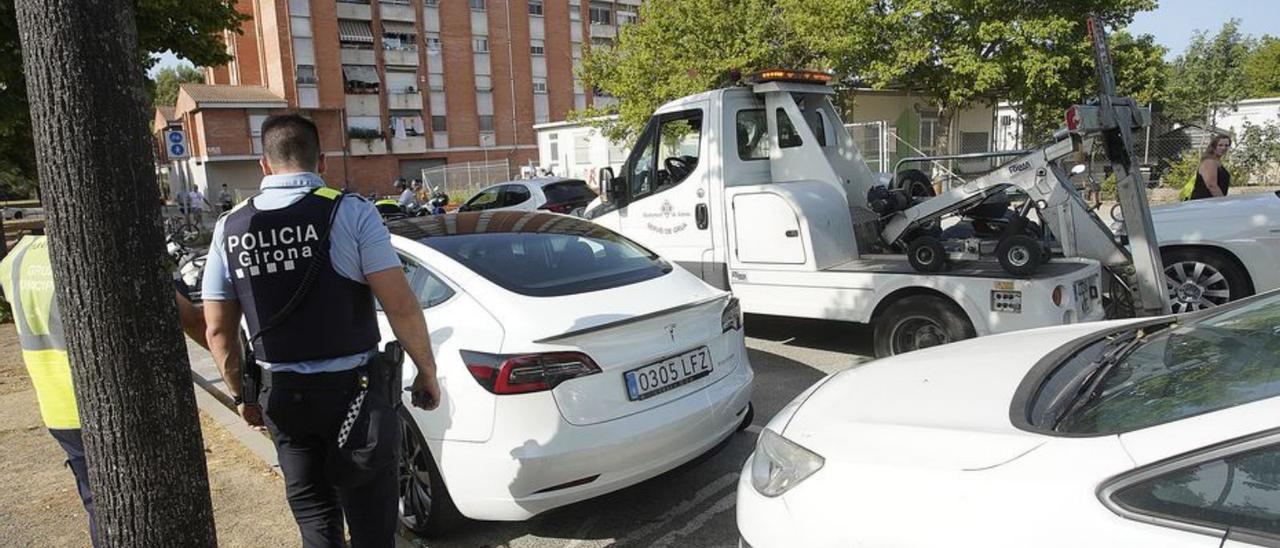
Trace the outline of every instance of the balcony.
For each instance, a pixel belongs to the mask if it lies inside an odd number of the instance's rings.
[[[341,63],[345,65],[367,65],[371,66],[376,64],[375,57],[375,53],[373,49],[340,48],[340,55]]]
[[[386,65],[393,66],[413,66],[415,67],[419,65],[419,59],[417,49],[386,49],[384,52],[384,61]]]
[[[377,117],[381,116],[381,111],[379,101],[379,95],[375,94],[348,94],[346,97],[346,111],[348,116],[370,116]]]
[[[337,19],[371,20],[371,8],[368,2],[358,3],[347,1],[338,1],[336,4]]]
[[[590,23],[590,38],[616,38],[618,34],[617,26],[610,24]]]
[[[353,138],[349,140],[349,146],[350,154],[354,156],[380,155],[388,153],[385,141],[381,138]]]
[[[422,153],[427,151],[427,144],[425,136],[411,136],[404,138],[395,138],[391,139],[392,145],[391,149],[393,153],[399,154],[414,153]]]
[[[379,5],[382,20],[404,21],[412,23],[415,21],[415,14],[411,5],[405,4],[397,4],[384,2]]]
[[[388,108],[391,110],[422,110],[423,103],[421,94],[415,92],[413,93],[392,93],[388,94]]]

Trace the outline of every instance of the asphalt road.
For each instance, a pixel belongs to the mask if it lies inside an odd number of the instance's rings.
[[[855,324],[748,315],[746,320],[749,356],[756,373],[753,401],[756,413],[753,427],[728,439],[722,446],[694,461],[663,475],[621,491],[548,512],[525,522],[470,522],[446,538],[410,539],[406,545],[435,547],[586,548],[607,546],[630,547],[737,547],[737,533],[734,508],[737,480],[743,464],[751,452],[759,429],[791,399],[825,375],[870,359],[872,349],[870,328]]]

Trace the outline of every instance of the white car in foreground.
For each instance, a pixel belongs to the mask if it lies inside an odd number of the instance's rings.
[[[441,532],[464,517],[480,520],[522,520],[547,510],[613,491],[659,475],[710,450],[751,420],[752,370],[748,362],[738,301],[618,234],[582,219],[549,213],[500,211],[417,217],[387,223],[411,285],[422,301],[443,390],[440,408],[425,412],[406,404],[401,486],[401,519],[407,528],[422,535]],[[413,367],[405,366],[405,386],[412,382]],[[393,336],[384,319],[381,328],[388,341]]]
[[[1161,250],[1173,312],[1195,311],[1280,287],[1280,192],[1264,192],[1182,202],[1152,207],[1152,216]],[[1122,225],[1116,224],[1117,231],[1123,233]]]
[[[792,401],[766,426],[737,486],[737,521],[743,547],[970,547],[1203,547],[1276,546],[1280,538],[1280,292],[1186,316],[1080,324],[985,337],[883,359],[827,377]]]

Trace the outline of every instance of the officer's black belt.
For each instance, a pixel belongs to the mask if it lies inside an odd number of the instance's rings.
[[[366,367],[362,366],[349,370],[334,372],[306,373],[288,372],[272,372],[266,369],[262,373],[262,381],[265,388],[278,388],[292,390],[344,390],[352,388],[358,385],[360,376],[365,372]]]

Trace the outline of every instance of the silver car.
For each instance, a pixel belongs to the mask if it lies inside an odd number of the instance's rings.
[[[558,177],[541,178],[510,181],[496,184],[483,189],[469,199],[460,207],[459,211],[509,210],[525,211],[544,210],[563,214],[580,215],[586,205],[596,198],[597,194],[584,180]]]

